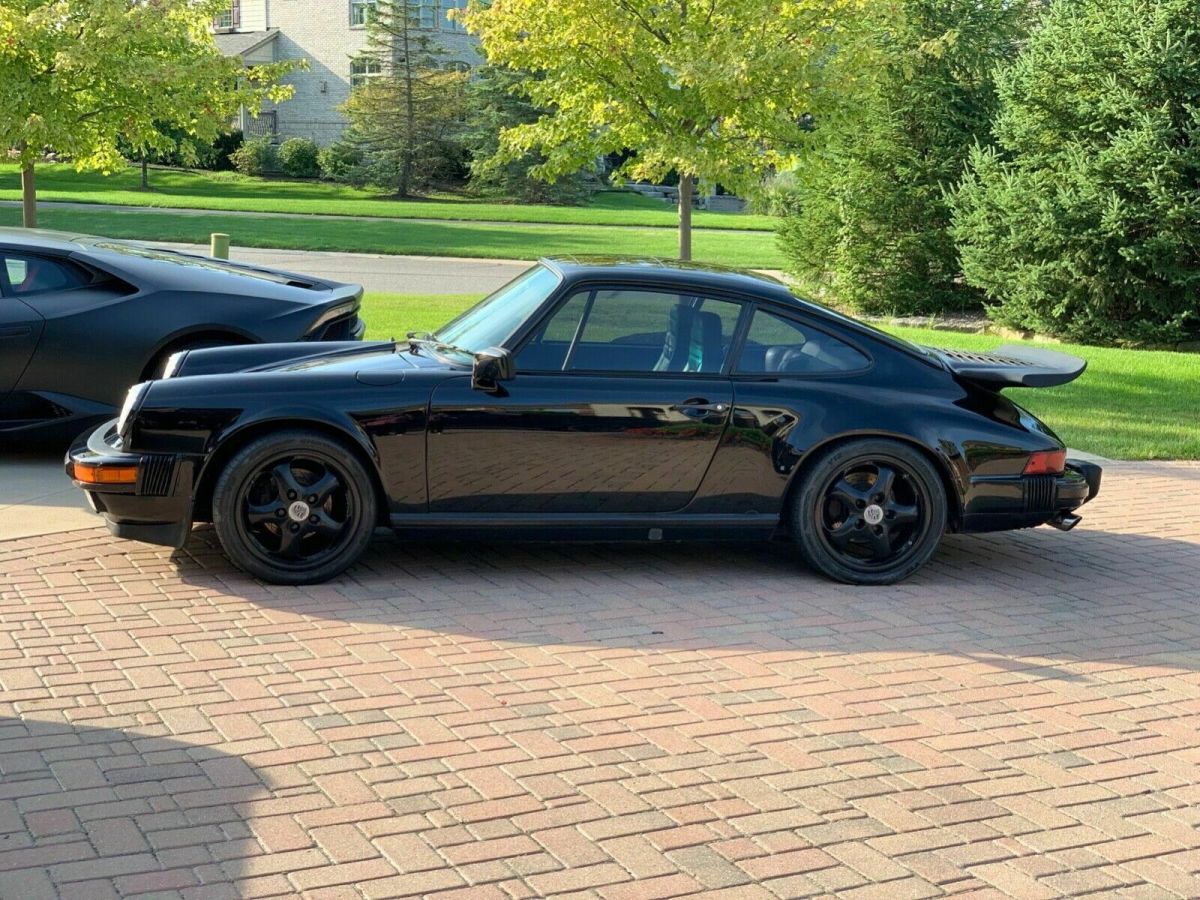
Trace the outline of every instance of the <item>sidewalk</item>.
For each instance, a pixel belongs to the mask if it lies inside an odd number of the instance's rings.
[[[482,297],[500,287],[534,264],[528,261],[419,256],[404,256],[240,247],[231,247],[231,260],[282,269],[332,280],[361,284],[367,292],[392,292],[422,294],[473,294]],[[138,241],[143,244],[205,255],[210,251],[207,244],[180,244]]]
[[[70,201],[48,201],[38,200],[38,208],[83,211],[142,212],[181,215],[221,215],[311,220],[318,219],[376,222],[445,223],[502,226],[514,226],[527,225],[576,227],[574,223],[547,222],[516,222],[498,219],[453,218],[408,216],[360,216],[343,214],[301,213],[271,211],[233,210],[162,206],[139,206],[128,204],[107,204]],[[658,228],[673,229],[673,225],[621,224],[600,223],[577,223],[589,227],[624,229]],[[715,229],[696,226],[695,231],[718,231],[739,234],[772,234],[761,229],[723,228]],[[21,208],[21,200],[0,200],[0,208]],[[663,206],[668,212],[671,207]]]

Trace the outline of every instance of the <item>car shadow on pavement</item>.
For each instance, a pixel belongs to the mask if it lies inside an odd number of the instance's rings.
[[[603,646],[636,650],[721,649],[749,652],[940,654],[995,660],[996,667],[1037,677],[1079,678],[1071,663],[1140,661],[1200,670],[1200,620],[1195,615],[1196,584],[1200,584],[1200,546],[1163,537],[1093,530],[1081,526],[1068,536],[1047,528],[978,536],[948,536],[930,564],[910,580],[891,587],[865,588],[835,584],[806,569],[787,544],[503,544],[411,541],[380,532],[361,564],[331,583],[301,589],[264,585],[237,571],[224,559],[211,529],[197,529],[186,549],[175,554],[179,575],[188,585],[301,616],[464,636],[506,644]]]
[[[67,896],[88,897],[140,894],[162,895],[203,885],[209,896],[232,896],[245,858],[261,851],[246,822],[249,806],[269,791],[259,775],[241,758],[207,747],[123,729],[0,717],[0,899],[29,900]]]

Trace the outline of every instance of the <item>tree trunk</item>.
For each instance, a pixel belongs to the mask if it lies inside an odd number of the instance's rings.
[[[140,185],[142,190],[149,190],[148,169],[148,163],[145,153],[143,153],[141,159],[141,183]]]
[[[21,172],[22,194],[22,223],[25,228],[36,228],[38,223],[37,219],[36,188],[34,164],[30,162],[23,167]]]
[[[686,261],[690,261],[692,257],[692,225],[692,201],[694,182],[694,176],[690,174],[680,175],[679,184],[679,259]]]
[[[409,197],[415,153],[415,130],[414,75],[411,54],[409,29],[412,23],[407,17],[403,34],[405,109],[406,122],[402,166],[400,176],[400,196]]]

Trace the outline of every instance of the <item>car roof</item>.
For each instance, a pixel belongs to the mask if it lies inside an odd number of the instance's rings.
[[[29,250],[45,250],[63,252],[73,252],[83,249],[96,239],[86,235],[51,230],[8,227],[0,227],[0,246]]]
[[[710,289],[722,289],[795,304],[800,302],[783,282],[769,275],[755,271],[701,263],[646,257],[612,256],[577,256],[559,255],[544,258],[539,262],[571,281],[593,278],[608,278],[626,279],[654,284],[684,285]]]
[[[545,257],[538,262],[557,273],[567,281],[598,279],[627,280],[674,288],[681,285],[703,290],[719,289],[785,305],[823,321],[825,325],[847,330],[861,338],[869,338],[938,368],[920,348],[821,304],[796,296],[785,283],[765,273],[710,264],[642,257],[600,256],[563,256]]]

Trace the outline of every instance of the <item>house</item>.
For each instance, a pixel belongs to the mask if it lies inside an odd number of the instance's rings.
[[[283,81],[294,86],[293,98],[277,106],[267,103],[257,120],[243,110],[240,125],[247,136],[268,135],[277,140],[308,136],[324,146],[340,138],[347,124],[338,107],[348,99],[352,86],[381,74],[378,61],[363,57],[367,47],[366,21],[376,0],[232,0],[231,9],[214,21],[215,42],[225,55],[240,57],[247,66],[286,59],[307,59],[309,68],[293,72]],[[446,15],[450,10],[466,7],[466,0],[418,0],[420,25],[444,52],[447,68],[472,68],[483,62],[476,39]]]

